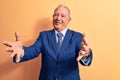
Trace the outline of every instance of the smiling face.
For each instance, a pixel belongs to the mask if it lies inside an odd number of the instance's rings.
[[[57,7],[54,12],[53,17],[53,25],[55,29],[59,32],[65,29],[69,23],[70,21],[70,12],[67,7],[66,7],[62,5],[61,5]]]

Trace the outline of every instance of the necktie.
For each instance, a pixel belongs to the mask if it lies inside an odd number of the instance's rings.
[[[59,32],[57,33],[58,41],[58,52],[59,54],[62,43],[62,38],[63,34]]]

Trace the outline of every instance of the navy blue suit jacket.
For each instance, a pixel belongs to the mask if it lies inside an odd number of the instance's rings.
[[[57,48],[57,44],[55,35],[55,31],[53,30],[45,31],[41,32],[38,38],[34,44],[28,47],[24,47],[24,51],[25,53],[23,57],[21,58],[21,62],[24,61],[29,60],[36,57],[41,53],[42,53],[42,67],[40,73],[39,80],[80,80],[78,67],[78,63],[77,63],[76,59],[78,55],[79,49],[80,51],[80,46],[82,39],[82,34],[68,29],[64,38],[61,49],[59,54],[58,55]],[[84,59],[84,58],[80,60],[80,63],[83,65],[87,66],[91,64],[92,58],[92,52],[91,50],[87,58]]]

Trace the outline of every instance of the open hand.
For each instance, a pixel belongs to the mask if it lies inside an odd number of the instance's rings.
[[[90,46],[89,48],[88,42],[86,38],[86,34],[84,32],[81,44],[81,48],[78,54],[77,61],[81,61],[79,60],[84,57],[84,58],[87,57],[90,51]]]
[[[19,62],[20,60],[20,58],[23,54],[24,56],[24,50],[22,48],[23,46],[20,39],[20,34],[17,32],[15,32],[16,41],[14,42],[4,41],[3,44],[7,46],[5,50],[8,52],[11,52],[11,55],[9,56],[13,57],[16,56],[16,62]]]

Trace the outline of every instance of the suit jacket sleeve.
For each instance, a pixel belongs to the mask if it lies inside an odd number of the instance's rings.
[[[81,64],[85,66],[89,66],[91,64],[92,60],[92,50],[90,50],[89,54],[86,58],[82,58],[80,61]]]
[[[21,57],[20,62],[29,60],[36,57],[41,53],[42,43],[42,34],[41,32],[38,38],[34,44],[28,47],[23,46],[25,47],[23,47],[24,51],[24,55],[25,56]],[[13,60],[16,64],[16,56],[14,56]]]

